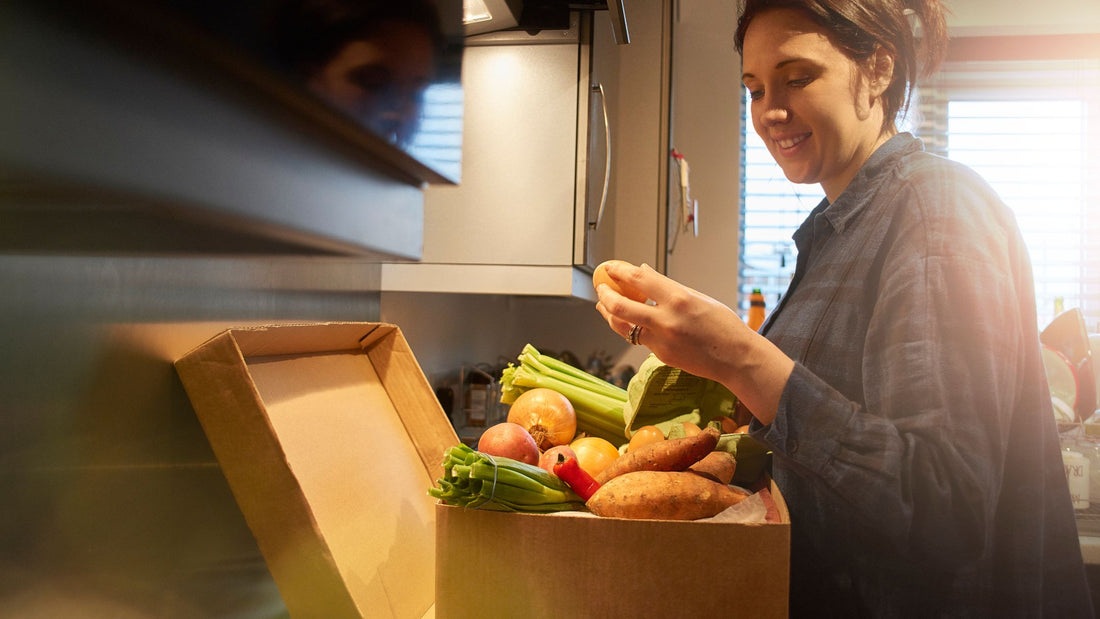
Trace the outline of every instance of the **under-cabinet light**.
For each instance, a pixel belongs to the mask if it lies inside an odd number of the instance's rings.
[[[469,24],[487,21],[492,19],[492,15],[483,0],[464,0],[463,7],[463,24]]]

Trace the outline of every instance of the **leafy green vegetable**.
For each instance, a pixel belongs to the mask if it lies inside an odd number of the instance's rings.
[[[716,450],[726,451],[733,455],[737,463],[732,483],[743,484],[750,484],[756,481],[764,471],[769,468],[772,452],[767,445],[747,434],[723,434],[719,439]]]
[[[651,354],[641,365],[637,373],[631,380],[627,389],[627,401],[623,411],[623,417],[629,433],[645,425],[653,425],[661,429],[667,436],[671,430],[687,420],[703,427],[718,417],[731,417],[738,400],[725,386],[715,381],[699,377],[661,362],[656,356]]]
[[[475,450],[463,443],[447,449],[444,454],[444,474],[428,492],[432,496],[450,505],[500,511],[536,512],[541,513],[584,509],[584,501],[557,477],[538,467],[500,456],[491,456]]]
[[[626,426],[623,416],[624,405],[628,399],[626,390],[551,356],[541,354],[533,345],[527,344],[518,357],[519,365],[509,364],[502,373],[501,382],[502,390],[501,403],[510,404],[524,391],[540,387],[552,389],[568,398],[576,411],[578,430],[590,435],[602,437],[619,446],[627,442]]]

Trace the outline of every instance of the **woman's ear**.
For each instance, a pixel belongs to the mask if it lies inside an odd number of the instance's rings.
[[[894,57],[893,53],[879,45],[869,59],[867,68],[869,93],[872,98],[877,99],[884,94],[892,82],[894,75]]]
[[[892,53],[879,45],[874,52],[862,63],[857,67],[858,77],[858,84],[856,92],[856,98],[857,116],[862,119],[870,118],[876,107],[885,109],[884,95],[892,82],[894,70],[894,59]]]

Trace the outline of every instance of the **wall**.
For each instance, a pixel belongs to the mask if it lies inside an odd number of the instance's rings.
[[[591,302],[569,298],[384,292],[381,297],[381,320],[399,325],[425,373],[435,382],[444,382],[461,365],[484,363],[495,365],[513,361],[528,342],[547,352],[571,351],[583,361],[594,355],[610,358],[614,365],[626,364],[636,366],[644,356],[644,349],[632,347],[611,330]]]
[[[677,167],[673,166],[668,190],[670,214],[667,271],[669,276],[734,308],[740,299],[738,288],[740,165],[740,127],[742,88],[740,77],[740,59],[733,45],[737,14],[736,4],[720,0],[688,0],[679,2],[673,15],[673,43],[671,143],[687,160],[690,172],[690,198],[697,201],[697,236],[693,226],[685,230],[680,223],[682,198]]]
[[[947,20],[953,36],[981,36],[994,35],[1092,33],[1100,32],[1100,4],[1094,0],[1057,0],[1050,2],[1037,2],[1033,0],[944,0],[951,13]]]

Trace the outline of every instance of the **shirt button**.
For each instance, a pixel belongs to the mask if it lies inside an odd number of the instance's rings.
[[[788,445],[787,449],[790,454],[797,452],[799,445],[798,439],[789,439],[787,445]]]

